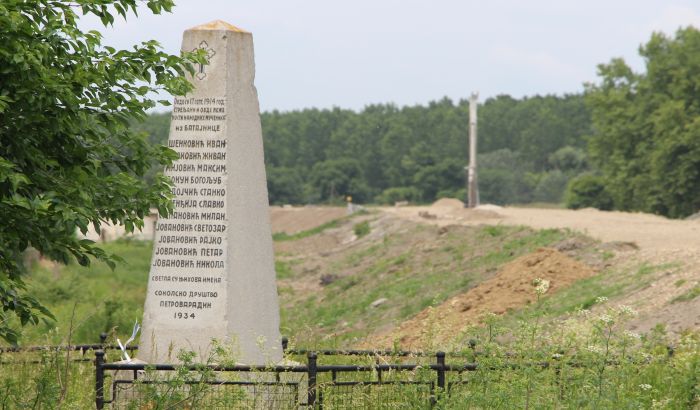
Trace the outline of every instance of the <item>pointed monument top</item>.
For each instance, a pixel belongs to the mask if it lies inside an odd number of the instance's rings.
[[[242,29],[221,20],[214,20],[214,21],[193,27],[186,31],[203,30],[213,30],[232,31],[242,33],[250,33],[247,31]]]

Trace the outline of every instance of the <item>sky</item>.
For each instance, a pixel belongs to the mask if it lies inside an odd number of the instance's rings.
[[[700,1],[693,0],[376,0],[177,0],[173,13],[154,16],[144,6],[137,18],[117,19],[113,28],[102,28],[97,19],[85,18],[81,24],[84,29],[99,29],[104,35],[104,44],[124,49],[145,40],[156,39],[169,53],[179,53],[183,30],[218,19],[223,20],[253,33],[256,59],[256,82],[262,111],[338,107],[360,110],[368,104],[393,103],[399,106],[423,104],[446,97],[456,100],[467,99],[473,90],[479,92],[481,101],[504,93],[519,98],[525,96],[582,92],[585,82],[596,82],[596,66],[622,56],[637,72],[645,69],[637,50],[657,30],[672,36],[678,28],[690,25],[700,28]]]

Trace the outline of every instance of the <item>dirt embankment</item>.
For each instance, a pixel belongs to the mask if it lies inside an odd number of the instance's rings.
[[[687,301],[678,302],[679,296],[687,294],[700,285],[700,220],[678,221],[641,213],[607,212],[590,209],[579,210],[515,208],[484,205],[474,209],[466,209],[461,201],[454,199],[442,199],[430,206],[380,208],[380,215],[363,217],[341,227],[297,241],[276,242],[276,251],[292,264],[298,273],[280,283],[295,294],[287,303],[299,303],[309,295],[323,291],[322,278],[326,276],[334,280],[361,272],[371,264],[372,257],[348,267],[350,255],[371,248],[372,244],[405,232],[417,223],[435,225],[450,231],[448,225],[525,225],[536,229],[559,228],[579,231],[603,242],[597,246],[592,239],[590,246],[597,249],[592,258],[585,252],[578,251],[582,244],[565,242],[556,246],[556,250],[543,250],[523,257],[503,267],[498,274],[465,293],[454,297],[433,309],[424,311],[393,329],[384,328],[377,336],[369,335],[368,343],[375,347],[392,344],[393,340],[400,340],[403,347],[419,348],[426,329],[433,334],[453,336],[466,325],[477,323],[486,312],[501,313],[524,306],[536,298],[532,282],[536,277],[551,280],[550,294],[579,279],[592,275],[594,270],[621,273],[615,277],[628,279],[636,275],[645,283],[613,298],[607,304],[628,304],[641,313],[629,326],[643,333],[658,323],[665,324],[670,332],[677,334],[686,329],[700,328],[700,297]],[[312,228],[346,215],[346,208],[314,207],[283,208],[273,207],[271,211],[274,232],[294,233]],[[418,241],[421,245],[421,259],[435,257],[430,266],[441,263],[443,256],[433,255],[433,250],[441,249],[439,237],[421,237],[405,243],[392,241],[391,254],[381,255],[386,260],[402,255]],[[351,226],[365,219],[373,220],[371,234],[357,241]],[[417,262],[416,269],[424,269],[426,265]],[[426,326],[426,320],[437,324]],[[593,309],[605,309],[603,304]]]
[[[557,228],[581,231],[604,242],[635,242],[642,250],[665,251],[673,251],[681,249],[700,250],[700,219],[692,220],[672,220],[656,215],[637,213],[601,211],[589,208],[578,210],[501,207],[490,205],[482,205],[474,209],[464,208],[463,203],[455,199],[442,199],[430,206],[412,207],[383,207],[382,210],[407,219],[440,225],[459,224],[490,224],[523,225],[539,229]],[[431,215],[427,218],[420,215]]]
[[[494,225],[523,225],[538,229],[558,228],[578,231],[603,242],[603,250],[606,245],[617,255],[609,263],[612,270],[634,270],[644,266],[657,267],[650,284],[609,301],[609,304],[624,304],[632,306],[640,315],[630,323],[630,327],[642,332],[647,331],[658,324],[663,324],[674,335],[686,329],[700,329],[700,297],[679,302],[678,298],[693,292],[700,284],[700,219],[672,220],[656,215],[638,213],[601,211],[591,208],[578,210],[502,207],[490,205],[483,205],[475,209],[466,209],[459,200],[440,200],[431,206],[415,207],[388,207],[381,210],[409,220],[441,226],[454,224],[467,225],[489,224]],[[619,253],[621,244],[625,248]]]
[[[592,276],[596,273],[589,267],[553,249],[543,248],[531,254],[523,256],[505,265],[494,277],[483,282],[466,292],[451,298],[436,307],[429,307],[391,332],[374,338],[369,344],[375,346],[392,347],[397,339],[403,349],[423,349],[427,342],[434,343],[453,338],[468,325],[479,323],[486,313],[503,314],[510,310],[519,309],[536,300],[535,279],[543,279],[549,282],[549,293],[559,290],[578,280]]]
[[[313,206],[293,207],[287,206],[283,207],[275,206],[271,206],[270,211],[272,230],[273,233],[283,232],[291,235],[292,234],[313,228],[344,216],[348,213],[345,207],[329,207]]]

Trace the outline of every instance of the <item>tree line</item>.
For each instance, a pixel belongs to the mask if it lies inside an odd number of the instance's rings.
[[[689,27],[678,30],[673,37],[656,32],[639,51],[646,64],[644,72],[636,73],[620,58],[598,66],[599,82],[586,85],[582,93],[514,98],[505,94],[487,99],[479,105],[478,118],[479,187],[481,202],[504,205],[538,202],[563,203],[572,208],[591,207],[655,213],[678,218],[692,214],[700,208],[700,30]],[[307,109],[289,112],[272,111],[261,114],[270,200],[274,204],[341,203],[347,195],[357,202],[389,204],[399,201],[426,203],[441,197],[465,198],[465,171],[468,155],[468,101],[444,98],[424,105],[399,107],[393,104],[372,104],[357,112],[345,109]],[[167,139],[169,114],[154,114],[136,128],[148,131],[152,142],[164,143]]]
[[[594,206],[604,209],[616,209],[649,212],[677,218],[687,216],[700,211],[700,31],[692,26],[677,30],[674,36],[654,32],[649,41],[638,50],[645,63],[645,72],[636,73],[621,59],[613,59],[610,63],[599,65],[600,82],[586,86],[587,105],[591,109],[594,131],[589,141],[590,158],[597,172],[571,183],[568,202],[572,206]]]
[[[392,203],[396,201],[429,202],[446,196],[464,199],[467,158],[468,101],[444,99],[424,105],[401,107],[391,104],[371,105],[359,112],[343,109],[310,109],[288,112],[271,111],[261,114],[270,200],[272,204],[339,203],[347,196],[360,203]],[[581,95],[572,94],[563,96],[541,96],[519,99],[504,95],[488,99],[479,106],[479,183],[482,202],[505,204],[561,201],[568,181],[587,169],[585,134],[590,134],[590,116]],[[149,132],[153,142],[164,143],[167,139],[169,113],[153,114],[140,128]]]

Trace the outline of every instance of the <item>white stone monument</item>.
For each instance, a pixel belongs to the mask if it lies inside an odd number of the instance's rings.
[[[254,63],[253,40],[250,33],[222,21],[216,21],[184,31],[182,50],[204,49],[209,57],[209,64],[197,66],[192,82],[196,88],[190,95],[175,98],[168,145],[181,156],[165,173],[174,181],[174,214],[157,222],[138,358],[150,363],[175,362],[179,349],[194,351],[200,361],[207,360],[213,339],[234,344],[238,362],[248,364],[275,364],[282,359],[279,329],[279,308],[276,284],[258,98],[254,83]]]

